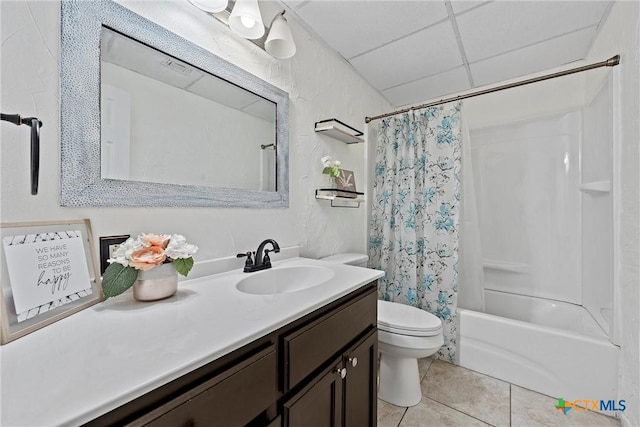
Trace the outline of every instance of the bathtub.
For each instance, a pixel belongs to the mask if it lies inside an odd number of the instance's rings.
[[[485,313],[459,308],[457,317],[458,335],[458,346],[456,362],[461,366],[555,398],[561,397],[567,400],[592,399],[617,399],[618,356],[619,348],[613,345],[599,326],[584,308],[573,304],[539,298],[485,290]]]

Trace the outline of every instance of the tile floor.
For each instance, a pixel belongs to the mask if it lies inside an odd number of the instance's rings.
[[[598,413],[585,411],[581,412],[571,411],[566,415],[554,408],[558,400],[446,362],[426,358],[419,361],[423,397],[421,403],[411,408],[400,407],[378,400],[378,427],[474,426],[601,426],[620,426],[619,420]]]

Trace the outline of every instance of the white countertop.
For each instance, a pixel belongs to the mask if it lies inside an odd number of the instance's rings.
[[[380,271],[302,258],[274,261],[274,269],[302,265],[323,266],[334,270],[334,277],[321,285],[301,291],[272,295],[254,295],[242,293],[235,288],[236,283],[249,274],[238,270],[180,282],[177,294],[166,300],[154,302],[137,302],[130,292],[100,303],[5,345],[0,348],[1,384],[0,426],[35,426],[78,425],[89,421],[271,332],[383,276]]]

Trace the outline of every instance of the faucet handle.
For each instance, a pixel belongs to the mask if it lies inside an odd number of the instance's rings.
[[[268,255],[269,252],[273,252],[265,248],[263,259],[263,264],[270,263],[270,257]],[[276,252],[278,251],[273,251]]]
[[[249,267],[253,266],[252,254],[253,253],[249,251],[245,253],[240,253],[235,256],[238,258],[247,257],[247,259],[245,262],[245,267]]]

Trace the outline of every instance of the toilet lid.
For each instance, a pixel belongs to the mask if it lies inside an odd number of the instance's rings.
[[[385,331],[404,335],[419,336],[432,336],[440,333],[442,326],[441,320],[434,315],[418,308],[398,303],[386,301],[378,300],[378,329]]]

